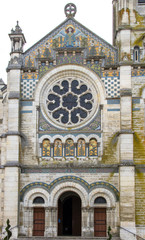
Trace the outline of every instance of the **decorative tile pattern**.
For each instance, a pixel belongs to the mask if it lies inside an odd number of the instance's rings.
[[[98,74],[99,77],[101,77],[101,65],[97,62],[99,61],[95,61],[94,64],[93,64],[88,61],[87,62],[86,66],[90,69],[94,71],[94,72]]]
[[[73,54],[69,54],[68,56],[58,56],[57,58],[57,62],[56,60],[57,65],[68,64],[83,64],[83,58],[80,54],[80,56],[73,56]]]
[[[110,98],[119,97],[120,95],[120,77],[118,71],[116,75],[118,76],[110,76],[114,74],[108,73],[110,74],[105,74],[108,76],[105,76],[104,72],[102,75],[102,81],[103,81],[106,92],[106,97]]]
[[[56,179],[49,184],[42,182],[34,182],[27,185],[21,190],[20,195],[20,201],[23,201],[24,194],[29,190],[33,188],[40,187],[44,188],[45,189],[49,192],[51,192],[54,187],[59,184],[63,182],[70,181],[78,183],[84,187],[88,192],[88,193],[94,189],[95,188],[105,188],[112,192],[116,198],[116,201],[120,200],[119,199],[119,192],[112,184],[105,182],[101,181],[92,183],[90,184],[86,181],[79,177],[73,176],[64,176]]]
[[[137,77],[141,76],[145,76],[145,69],[133,69],[132,72],[132,77],[138,76]]]
[[[54,67],[51,63],[51,65],[47,65],[44,63],[45,64],[41,64],[39,67],[39,78],[41,78],[44,74],[50,70],[55,67],[55,65]]]
[[[23,75],[22,73],[21,80],[21,98],[24,99],[31,99],[33,98],[33,94],[35,90],[35,88],[38,82],[38,74],[32,73],[34,74],[30,73],[24,73]]]

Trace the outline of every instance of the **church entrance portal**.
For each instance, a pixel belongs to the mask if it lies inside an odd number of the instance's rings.
[[[58,201],[58,235],[61,236],[81,236],[81,200],[79,196],[74,192],[64,192],[66,193],[62,194]]]

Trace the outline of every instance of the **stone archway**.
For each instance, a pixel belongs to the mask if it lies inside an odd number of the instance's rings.
[[[81,236],[81,200],[78,194],[72,191],[66,191],[68,192],[64,192],[59,198],[58,203],[58,236]]]

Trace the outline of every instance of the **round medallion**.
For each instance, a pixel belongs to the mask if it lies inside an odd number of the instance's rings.
[[[42,112],[46,119],[53,125],[58,128],[63,129],[76,129],[82,127],[90,122],[97,112],[98,108],[98,92],[94,84],[92,84],[89,80],[73,76],[68,76],[59,79],[54,78],[51,82],[46,85],[42,95]]]
[[[66,17],[74,17],[76,13],[76,8],[75,4],[71,3],[68,3],[65,7],[64,12],[65,10]]]

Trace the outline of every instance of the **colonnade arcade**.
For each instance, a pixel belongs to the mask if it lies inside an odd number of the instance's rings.
[[[35,236],[55,237],[60,236],[72,236],[105,237],[107,232],[108,226],[111,226],[113,234],[116,235],[117,234],[117,230],[119,214],[119,203],[113,193],[104,187],[100,188],[94,188],[91,192],[87,192],[85,188],[78,183],[74,182],[65,182],[61,183],[53,188],[50,194],[47,190],[40,187],[35,187],[27,191],[24,195],[23,200],[20,204],[20,222],[19,235],[28,236],[28,237]],[[101,221],[102,227],[98,229],[97,223],[101,216]],[[77,221],[75,220],[77,212]],[[99,216],[99,219],[96,217]]]

